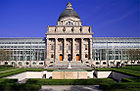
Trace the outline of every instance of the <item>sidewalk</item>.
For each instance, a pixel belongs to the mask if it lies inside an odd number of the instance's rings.
[[[39,91],[103,91],[99,89],[99,85],[51,85],[53,86],[49,85],[45,85],[41,87],[43,88]]]

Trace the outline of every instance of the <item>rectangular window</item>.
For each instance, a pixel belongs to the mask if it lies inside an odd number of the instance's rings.
[[[114,58],[114,56],[113,55],[109,55],[109,60],[113,60]]]
[[[23,61],[23,56],[20,56],[20,60]]]
[[[54,50],[54,46],[52,44],[51,46],[51,50]]]
[[[118,60],[119,58],[119,56],[115,56],[115,60]]]
[[[86,44],[85,46],[85,50],[88,50],[88,48]]]
[[[68,46],[68,50],[71,50],[71,46]]]
[[[60,50],[62,50],[62,45],[60,45]]]
[[[79,50],[79,46],[76,46],[76,50]]]
[[[27,61],[31,60],[30,59],[30,56],[27,56]]]

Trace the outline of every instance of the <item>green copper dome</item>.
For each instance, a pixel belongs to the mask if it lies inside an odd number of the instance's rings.
[[[76,13],[77,12],[73,10],[72,5],[70,2],[67,4],[67,7],[60,15],[58,20],[62,19],[60,18],[69,17],[75,17],[80,19],[79,15]]]

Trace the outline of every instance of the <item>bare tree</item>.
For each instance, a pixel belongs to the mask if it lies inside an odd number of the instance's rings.
[[[13,51],[8,50],[0,49],[0,61],[6,61],[11,60],[11,56],[13,55]]]
[[[132,61],[131,62],[131,66],[132,66],[132,62],[134,62],[138,60],[140,60],[140,49],[130,49],[126,52],[128,56],[128,60]]]

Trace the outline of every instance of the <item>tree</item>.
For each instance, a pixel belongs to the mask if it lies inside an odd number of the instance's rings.
[[[0,49],[0,61],[6,61],[10,60],[12,55],[13,55],[13,51],[8,50]]]
[[[131,66],[133,61],[134,61],[134,62],[138,60],[140,60],[140,49],[130,49],[126,52],[128,56],[128,60],[132,61],[131,62]]]

